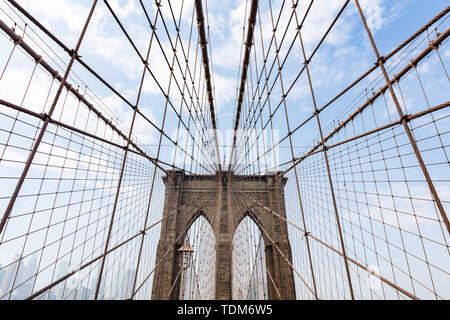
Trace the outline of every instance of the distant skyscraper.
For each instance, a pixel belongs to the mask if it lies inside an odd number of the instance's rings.
[[[56,300],[63,300],[67,299],[67,295],[71,294],[70,279],[65,281],[64,281],[59,284],[52,289],[53,294],[56,296]],[[70,269],[72,265],[72,263],[66,261],[62,261],[58,263],[57,271],[54,280],[56,280],[61,278],[68,274],[71,270]]]
[[[85,287],[80,285],[73,290],[75,291],[73,296],[73,300],[87,300],[88,298],[89,289]]]
[[[91,280],[91,284],[89,294],[89,299],[94,299],[95,292],[98,280],[96,277]],[[104,299],[104,281],[102,281],[100,286],[98,296],[98,300],[100,300]]]
[[[80,285],[70,289],[66,289],[64,300],[87,300],[88,290],[86,287]]]
[[[14,259],[15,262],[8,267],[5,271],[5,275],[0,290],[0,299],[7,300],[11,299],[10,298],[9,292],[12,290],[13,284],[16,284],[20,282],[20,268],[21,264],[22,266],[22,262],[20,259],[20,255],[16,255]],[[11,297],[14,298],[12,295]]]
[[[121,298],[124,299],[128,299],[131,297],[131,293],[134,281],[135,274],[136,270],[128,269],[125,275],[125,278],[123,282],[123,286],[121,292]]]
[[[0,263],[0,289],[2,286],[3,280],[5,276],[6,272],[6,271],[2,269],[2,265]]]
[[[58,265],[57,273],[56,274],[56,278],[54,279],[59,279],[66,275],[70,270],[70,266],[71,268],[72,263],[65,261],[61,261]]]
[[[21,276],[21,281],[19,282],[16,281],[16,285],[19,286],[15,295],[14,298],[22,300],[27,298],[32,294],[34,281],[34,277],[37,271],[37,258],[36,254],[32,254],[34,255],[20,268],[19,273]]]
[[[56,300],[57,297],[56,296],[53,292],[49,292],[48,300]]]

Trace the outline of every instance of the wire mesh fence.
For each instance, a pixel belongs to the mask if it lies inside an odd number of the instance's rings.
[[[210,21],[208,1],[136,1],[140,30],[130,25],[126,13],[116,1],[94,1],[75,14],[72,38],[62,37],[56,28],[36,18],[14,0],[2,0],[0,8],[0,262],[0,299],[151,299],[157,268],[169,255],[170,248],[157,257],[158,242],[168,235],[161,231],[172,215],[187,214],[202,208],[177,207],[170,201],[177,191],[163,182],[179,171],[191,177],[217,176],[217,193],[212,207],[225,195],[233,218],[248,202],[257,208],[236,225],[232,255],[232,299],[283,298],[278,289],[286,278],[272,276],[266,259],[268,247],[280,252],[279,260],[293,272],[296,299],[448,299],[450,295],[449,203],[449,145],[448,6],[418,30],[409,30],[410,37],[388,49],[380,43],[367,1],[333,1],[326,19],[314,20],[324,7],[320,1],[244,1],[241,52],[230,146],[220,137],[211,32],[218,22]],[[200,216],[175,240],[192,245],[194,252],[189,265],[176,274],[171,285],[181,299],[215,299],[217,245],[211,222]],[[271,200],[229,182],[245,178],[256,181],[272,174],[280,191]],[[275,242],[255,215],[268,216],[288,226],[289,249]],[[114,61],[125,65],[127,86],[116,82]],[[342,40],[351,21],[351,46],[343,46]],[[109,38],[100,31],[107,25],[115,37]],[[114,52],[116,46],[127,50]]]

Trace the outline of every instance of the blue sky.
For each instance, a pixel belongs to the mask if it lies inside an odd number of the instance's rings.
[[[323,105],[353,80],[372,66],[375,60],[372,50],[369,46],[354,4],[352,1],[344,12],[343,16],[315,57],[311,69],[318,105]],[[225,140],[227,129],[233,129],[242,40],[242,29],[245,18],[246,1],[209,1],[208,8],[212,53],[211,58],[214,70],[215,100],[218,125]],[[104,4],[100,0],[80,53],[82,58],[129,100],[135,102],[142,72],[141,63]],[[373,0],[361,2],[381,53],[385,55],[443,9],[442,1],[394,1]],[[69,47],[74,47],[90,5],[90,1],[59,1],[57,6],[51,1],[20,1],[25,7]],[[144,57],[151,32],[138,1],[109,1]],[[304,27],[303,37],[308,54],[317,43],[344,2],[343,1],[318,1],[313,6]],[[126,131],[131,120],[131,111],[121,100],[87,73],[83,68],[76,64],[74,69],[77,74],[124,125]],[[164,98],[156,84],[147,75],[140,104],[144,114],[160,127],[163,113]],[[312,112],[310,96],[305,77],[302,77],[288,97],[288,113],[293,114],[291,122],[293,126]],[[168,67],[156,42],[150,56],[150,66],[166,90],[169,81]],[[283,79],[288,83],[297,75],[302,58],[298,39],[283,71]],[[157,144],[158,132],[139,117],[133,134],[145,144]],[[192,1],[184,1],[181,37],[187,47],[192,11]],[[260,5],[264,41],[267,47],[272,33],[267,2]],[[168,133],[175,133],[177,121],[173,112],[169,112],[165,127]],[[277,33],[278,42],[285,28],[289,12],[285,6]],[[163,4],[162,10],[170,32],[174,31],[172,18],[168,6]],[[286,134],[285,123],[281,117],[283,112],[277,112],[281,119],[275,118],[275,128],[280,129],[280,138]],[[169,40],[164,34],[160,18],[158,27],[161,44],[165,49],[169,48]],[[295,33],[295,28],[293,23],[289,28],[288,37],[280,51],[282,56]],[[296,145],[305,145],[315,137],[311,129],[300,141],[296,138]],[[179,92],[172,86],[172,101],[179,109]],[[182,0],[172,4],[175,16],[179,16]],[[337,114],[331,113],[323,119],[324,128]],[[280,88],[275,88],[273,103],[278,102],[281,96]],[[274,1],[272,8],[274,13],[278,13],[281,2]],[[154,6],[146,4],[149,16],[154,17]],[[68,58],[56,47],[52,47],[66,62]],[[300,4],[299,18],[305,10],[307,4]],[[300,153],[302,149],[295,149],[296,153]],[[171,41],[176,39],[173,32]],[[448,58],[447,50],[443,55]],[[11,91],[4,87],[5,92]]]
[[[318,107],[322,107],[345,87],[371,67],[376,61],[354,3],[350,1],[341,18],[311,62],[310,71]],[[218,126],[223,137],[233,128],[237,86],[239,82],[243,29],[246,24],[246,1],[207,1],[207,15],[209,27],[210,57],[214,71],[215,99]],[[143,69],[142,64],[114,20],[103,1],[99,1],[79,54],[85,62],[89,65],[127,99],[135,104]],[[445,1],[395,0],[360,0],[381,55],[385,55],[444,9]],[[40,21],[70,48],[75,46],[91,4],[88,0],[23,0],[18,2]],[[88,95],[97,107],[127,134],[132,116],[132,109],[76,62],[70,80]],[[377,71],[320,115],[325,135],[366,101],[372,90],[377,91],[384,81]],[[164,90],[168,89],[170,77],[161,46],[171,62],[173,57],[170,45],[175,43],[175,30],[169,6],[163,1],[162,12],[166,26],[159,18],[157,23],[159,42],[152,45],[149,61],[149,66]],[[151,31],[138,1],[111,0],[109,2],[135,43],[141,55],[145,56]],[[332,20],[343,4],[343,0],[316,0],[306,21],[302,33],[307,57],[311,53]],[[35,64],[24,54],[15,54],[0,84],[0,98],[20,105]],[[449,99],[448,81],[437,57],[433,55],[418,66],[431,107]],[[286,100],[286,110],[292,130],[314,112],[306,73],[293,86]],[[142,113],[158,127],[162,126],[165,98],[152,78],[147,73],[139,106]],[[32,25],[27,27],[26,41],[62,74],[69,57]],[[47,92],[55,93],[50,76],[38,67],[22,105],[37,112],[48,109]],[[449,199],[450,193],[448,168],[441,150],[434,150],[425,154],[432,178],[443,181],[435,185],[443,199]],[[258,19],[255,47],[258,67],[262,67],[261,42],[267,51],[273,29],[267,1],[260,1],[260,20]],[[159,132],[139,116],[132,134],[151,156],[156,156]],[[405,77],[403,88],[406,98],[407,113],[414,113],[424,109],[426,102],[414,74]],[[318,141],[317,123],[312,121],[293,135],[294,156],[300,156]],[[297,39],[281,73],[286,87],[290,86],[303,66],[303,56]],[[54,117],[90,132],[96,131],[87,114],[81,111],[75,124],[73,115],[77,107],[76,101],[69,101],[64,113],[58,106]],[[397,120],[393,104],[388,94],[386,107],[380,98],[374,105],[376,123],[372,120],[366,121],[366,130]],[[420,180],[411,191],[412,197],[429,199],[430,195],[413,158],[405,156],[403,164],[415,166],[408,174],[408,180]],[[428,45],[426,37],[420,37],[411,51],[401,53],[398,64],[388,65],[391,77]],[[188,47],[193,7],[193,0],[185,0],[180,35],[185,51]],[[12,27],[14,19],[18,24],[17,33],[21,33],[25,25],[3,0],[0,3],[0,18]],[[273,126],[280,138],[288,134],[283,106],[273,117]],[[176,114],[170,107],[164,126],[169,135],[176,137],[178,121]],[[291,5],[289,1],[282,12],[276,37],[279,42],[287,25]],[[3,35],[0,42],[0,68],[4,67],[12,45]],[[173,160],[173,147],[168,139],[164,138],[160,158],[170,164]],[[288,141],[284,140],[279,149],[277,164],[292,160]],[[1,176],[15,176],[20,173],[21,165],[10,163],[0,167]],[[288,46],[296,34],[295,24],[290,24],[279,57],[285,57]],[[0,203],[1,213],[15,184],[13,180],[2,186]],[[7,147],[2,160],[26,159],[26,152]],[[430,238],[443,242],[443,237],[437,227],[426,225],[423,230]],[[176,109],[180,109],[181,101],[177,87],[172,82],[170,99]],[[278,81],[271,94],[272,109],[281,102],[281,88]],[[415,209],[435,218],[434,210],[429,203],[420,202]],[[195,22],[189,64],[192,69],[194,64],[197,32]],[[419,138],[435,135],[436,131],[419,129],[420,120],[410,125],[419,127],[415,132]],[[449,69],[450,49],[446,43],[440,50],[444,65]],[[318,163],[314,159],[299,174],[307,186],[311,167]],[[342,177],[336,174],[336,183],[340,190],[346,189],[347,172],[343,169]],[[396,197],[405,196],[405,185],[400,182],[389,192]],[[441,251],[435,250],[432,254],[437,264],[445,265],[448,260]],[[14,244],[1,252],[7,264],[15,255]],[[406,215],[402,221],[406,230],[417,230],[416,222]],[[299,226],[297,200],[292,200],[290,214]],[[24,201],[18,205],[16,212],[28,212],[34,203]],[[407,202],[397,199],[397,208],[409,213],[413,210]],[[155,16],[155,7],[151,1],[143,1],[152,20]],[[174,15],[179,18],[182,1],[172,1]],[[296,199],[291,172],[288,188],[292,199]],[[308,5],[308,1],[300,1],[298,12],[300,18]],[[272,11],[278,15],[282,1],[272,1]],[[437,124],[441,132],[447,132],[448,118]],[[230,140],[221,151],[229,162]],[[37,186],[29,184],[24,189],[25,194],[35,192]],[[256,78],[254,54],[249,78]],[[14,143],[29,148],[30,141],[17,139]],[[12,120],[4,117],[1,124],[5,128],[12,126]],[[98,159],[97,165],[115,166],[104,159]],[[64,155],[66,150],[62,147],[53,149],[53,153]],[[269,115],[267,105],[263,112],[263,121],[268,121]],[[439,28],[441,32],[450,26],[446,19]],[[69,151],[69,157],[77,159],[77,149]],[[434,145],[429,140],[420,145],[425,149]],[[54,166],[62,166],[62,159],[52,159]],[[3,148],[7,135],[3,131],[0,139]],[[403,179],[402,174],[392,170],[394,178]],[[182,115],[187,124],[188,114],[185,106]],[[363,214],[368,213],[370,208],[356,208]],[[355,134],[364,131],[359,121]],[[398,132],[399,142],[405,142],[405,136]],[[343,141],[345,136],[334,137],[333,142]],[[38,155],[37,162],[44,162],[49,159]],[[178,49],[177,56],[183,62],[182,50]],[[392,204],[386,199],[384,205],[392,210]],[[375,187],[366,184],[367,191],[374,191]],[[175,70],[175,76],[181,80],[180,70]],[[447,151],[448,139],[447,134],[443,139]],[[274,59],[273,49],[269,54],[269,61]],[[49,146],[44,146],[40,151],[49,152]],[[410,251],[420,250],[417,243]],[[356,218],[349,212],[348,221]],[[16,229],[13,233],[22,234],[23,230]],[[165,25],[168,29],[170,38],[164,32]],[[124,143],[120,138],[115,137],[117,143]],[[274,80],[275,72],[270,77],[269,83]],[[445,117],[446,110],[438,114]],[[204,102],[201,108],[208,109]]]

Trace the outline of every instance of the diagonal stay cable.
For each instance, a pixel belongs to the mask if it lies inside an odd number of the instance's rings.
[[[80,48],[90,22],[97,4],[97,0],[95,0],[92,5],[89,13],[75,48],[72,52],[71,59],[67,67],[52,104],[48,113],[48,116],[44,122],[39,134],[29,155],[27,161],[20,178],[17,184],[0,223],[0,232],[1,234],[11,213],[15,204],[18,195],[23,185],[34,158],[50,122],[49,119],[52,115],[56,107],[63,90],[65,82],[69,75],[78,53],[77,53]]]
[[[277,213],[272,210],[246,194],[239,190],[235,190],[240,193],[246,197],[260,207],[266,211],[269,212],[280,219],[284,221],[309,237],[324,246],[343,257],[343,253],[335,248],[316,237],[310,232],[306,233],[304,230],[294,223],[285,218],[284,218]],[[420,299],[406,290],[400,287],[396,284],[382,276],[370,270],[370,268],[362,264],[350,257],[347,257],[348,261],[351,262],[360,268],[368,272],[393,288],[399,291],[410,298],[414,300],[418,300]]]

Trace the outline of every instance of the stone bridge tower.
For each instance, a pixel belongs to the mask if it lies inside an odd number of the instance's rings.
[[[232,300],[232,250],[234,233],[242,220],[248,215],[255,221],[258,226],[262,226],[267,233],[263,233],[266,256],[266,265],[279,291],[279,296],[271,281],[268,281],[268,298],[272,300],[281,298],[287,300],[295,299],[295,289],[293,271],[273,243],[275,242],[288,260],[292,261],[291,249],[288,237],[287,224],[254,202],[253,199],[285,217],[284,187],[288,178],[275,178],[275,174],[256,176],[244,176],[231,174],[201,175],[187,175],[181,171],[172,171],[170,176],[163,177],[166,188],[161,237],[158,245],[156,261],[160,261],[165,254],[166,256],[156,268],[153,284],[152,299],[158,300],[173,299],[178,299],[180,291],[180,280],[173,285],[180,270],[178,249],[183,245],[186,232],[195,220],[202,214],[211,225],[216,239],[216,300]],[[239,197],[238,201],[231,202],[232,192],[234,197]]]

